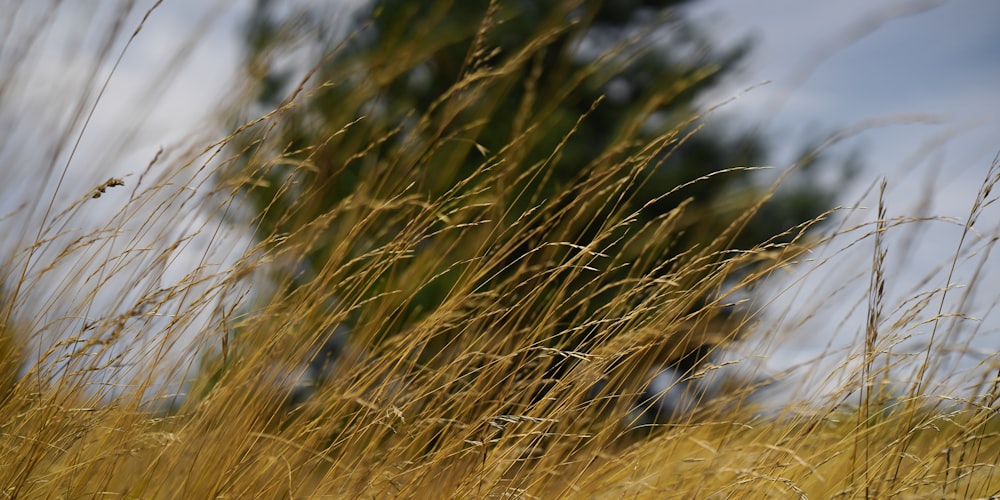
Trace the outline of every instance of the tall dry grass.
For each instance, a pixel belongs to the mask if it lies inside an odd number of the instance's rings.
[[[995,472],[997,376],[986,371],[978,391],[944,400],[929,391],[936,369],[939,324],[961,312],[946,309],[954,268],[943,271],[945,286],[916,292],[900,304],[885,304],[887,235],[928,218],[888,218],[884,204],[865,223],[829,227],[826,234],[806,238],[805,225],[747,252],[731,252],[726,244],[744,221],[739,219],[708,246],[693,249],[655,270],[612,279],[603,271],[657,256],[658,245],[677,230],[685,205],[639,228],[633,213],[619,212],[602,221],[592,244],[583,246],[558,239],[566,227],[587,223],[588,204],[622,196],[638,171],[685,136],[674,130],[619,161],[605,163],[574,198],[538,201],[505,225],[490,188],[505,174],[501,153],[484,154],[482,168],[459,188],[430,200],[403,184],[359,192],[294,231],[247,238],[245,228],[257,220],[243,198],[257,170],[290,161],[286,152],[243,140],[282,119],[278,108],[216,140],[167,147],[141,168],[91,182],[62,182],[88,167],[72,157],[104,85],[96,70],[71,100],[72,115],[56,117],[62,132],[41,135],[41,142],[4,142],[45,173],[35,200],[15,209],[5,222],[16,243],[5,246],[0,391],[0,491],[9,498],[118,496],[133,497],[650,497],[990,497],[1000,492]],[[760,391],[781,375],[755,373],[751,359],[732,359],[742,337],[781,339],[787,312],[769,310],[772,275],[791,269],[822,270],[827,264],[810,256],[837,246],[871,246],[870,282],[861,292],[868,311],[862,344],[843,358],[840,383],[831,393],[773,408]],[[718,350],[663,392],[687,390],[698,406],[670,417],[651,419],[644,390],[659,365],[701,344]],[[456,277],[443,302],[391,339],[380,336],[425,287],[433,286],[442,268]],[[934,330],[908,386],[891,392],[901,342],[925,324]],[[81,30],[108,39],[98,61],[114,61],[119,53],[109,48],[131,37],[144,12],[124,12]],[[991,202],[1000,167],[995,161],[974,200],[952,263],[966,260],[977,220]],[[3,96],[15,99],[32,80],[30,59],[4,58]],[[304,282],[298,274],[302,258],[319,238],[334,242],[326,266]],[[565,321],[563,312],[610,289],[617,293],[606,305]],[[303,366],[333,339],[340,354],[317,371]],[[531,245],[532,266],[510,263],[522,245]],[[223,176],[251,152],[243,177]],[[53,21],[41,16],[33,27],[42,32]],[[5,156],[4,170],[21,168]],[[350,336],[337,328],[351,319]],[[275,189],[310,190],[290,183]],[[35,51],[27,37],[17,47]]]

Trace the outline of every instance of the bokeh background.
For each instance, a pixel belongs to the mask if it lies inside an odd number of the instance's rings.
[[[843,228],[874,221],[879,179],[887,180],[885,203],[890,217],[937,217],[932,221],[904,225],[888,234],[887,311],[920,292],[949,286],[947,268],[957,251],[966,217],[1000,142],[1000,3],[989,0],[867,2],[856,0],[822,4],[789,0],[702,0],[691,3],[688,14],[722,46],[750,43],[753,48],[739,71],[702,99],[704,107],[725,103],[708,118],[759,129],[773,145],[771,163],[780,169],[793,160],[803,144],[845,134],[832,150],[860,167],[850,182],[837,186]],[[166,1],[153,11],[110,78],[59,191],[73,199],[112,175],[133,182],[162,146],[168,151],[225,133],[218,111],[238,96],[242,51],[241,26],[253,2]],[[45,144],[75,110],[65,97],[87,90],[95,96],[112,68],[113,58],[97,58],[104,40],[74,37],[74,23],[113,23],[112,2],[72,2],[53,7],[39,2],[0,10],[17,14],[7,17],[8,39],[23,35],[17,29],[48,15],[55,16],[49,32],[41,34],[30,52],[33,84],[0,106],[0,130],[7,144],[0,151],[3,182],[0,211],[14,227],[29,228],[41,211],[28,209],[55,192],[58,176],[39,165],[63,165],[69,151],[12,147],[18,144]],[[852,367],[851,354],[863,345],[865,304],[872,251],[870,240],[852,245],[870,227],[835,238],[811,256],[817,266],[806,262],[772,285],[775,333],[740,346],[732,357],[761,362],[761,370],[786,380],[772,388],[773,398],[808,397],[838,383],[831,370]],[[949,284],[974,291],[962,309],[968,317],[954,318],[955,332],[937,340],[949,354],[939,375],[942,394],[967,389],[971,372],[987,370],[1000,342],[1000,324],[993,306],[1000,300],[1000,276],[988,257],[990,239],[1000,236],[1000,212],[989,206],[963,245],[977,250],[964,253]],[[248,235],[229,227],[224,246],[213,232],[204,232],[181,247],[164,273],[164,281],[172,282],[206,261],[222,267],[247,244]],[[129,194],[114,190],[76,219],[103,223]],[[192,214],[171,223],[179,235],[213,223],[213,214]],[[902,348],[916,353],[925,348],[930,328],[914,328]],[[342,17],[345,26],[358,2],[329,2],[331,15]],[[154,2],[140,2],[123,24],[129,34]],[[9,252],[29,233],[7,236],[0,251]],[[108,41],[110,54],[118,54],[128,37]],[[962,293],[954,293],[942,310],[957,307]]]

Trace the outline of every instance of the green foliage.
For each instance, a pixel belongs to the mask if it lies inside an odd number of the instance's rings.
[[[560,306],[557,323],[567,329],[590,317],[634,286],[637,277],[668,276],[682,261],[717,260],[722,251],[790,240],[797,233],[771,238],[827,210],[831,193],[802,181],[797,189],[780,191],[759,207],[767,191],[752,169],[730,167],[761,162],[766,147],[754,134],[702,128],[694,100],[737,65],[745,47],[719,52],[684,18],[683,1],[623,2],[412,1],[383,0],[357,15],[356,30],[343,41],[321,13],[307,10],[277,13],[272,1],[259,1],[247,26],[248,70],[254,76],[257,101],[266,109],[278,109],[247,144],[244,165],[266,164],[266,168],[242,167],[253,207],[261,212],[259,239],[298,234],[309,241],[290,267],[300,275],[287,283],[289,291],[332,268],[341,281],[359,269],[365,255],[386,248],[401,234],[416,230],[421,244],[397,251],[435,254],[435,259],[399,259],[358,296],[369,298],[404,289],[403,300],[383,311],[395,320],[379,329],[386,337],[437,309],[456,289],[493,290],[511,278],[525,287],[552,286],[549,301]],[[568,262],[581,247],[603,256],[579,263],[599,272],[600,280],[576,272],[549,286],[533,270]],[[461,285],[468,261],[482,255],[485,247],[501,257],[492,271]],[[363,223],[375,212],[392,214],[370,227]],[[710,274],[706,267],[688,275],[692,285]],[[701,295],[685,306],[694,311],[711,298]],[[539,304],[537,317],[550,317],[549,306]],[[463,224],[482,230],[447,230]],[[564,300],[568,289],[576,292],[576,301]]]

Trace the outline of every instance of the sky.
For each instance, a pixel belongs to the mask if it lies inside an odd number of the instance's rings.
[[[742,72],[707,99],[739,98],[723,108],[723,117],[761,127],[780,151],[773,160],[778,167],[790,164],[796,145],[813,137],[859,127],[867,129],[836,147],[835,151],[859,153],[863,169],[848,183],[839,185],[841,205],[860,208],[845,218],[853,224],[875,221],[878,198],[874,184],[884,179],[887,186],[884,201],[888,217],[940,216],[965,221],[1000,144],[1000,3],[986,0],[866,2],[862,1],[827,2],[707,0],[696,5],[693,15],[724,43],[750,39],[756,47]],[[945,302],[943,313],[960,310],[976,319],[962,320],[953,335],[936,334],[935,348],[974,351],[962,356],[953,355],[944,371],[955,374],[940,391],[953,391],[956,385],[967,389],[970,373],[997,368],[987,364],[1000,343],[999,325],[992,308],[1000,300],[996,262],[988,258],[981,268],[977,258],[987,255],[1000,220],[996,207],[987,207],[975,224],[981,236],[968,236],[963,247],[979,250],[971,259],[962,259],[949,282],[946,271],[962,237],[961,224],[936,221],[905,224],[886,233],[886,311],[891,319],[903,318],[913,296],[950,285],[958,287]],[[835,254],[831,263],[814,271],[807,265],[797,273],[811,272],[806,282],[778,298],[775,305],[813,316],[801,323],[788,321],[795,331],[766,352],[767,364],[774,371],[804,363],[811,369],[801,370],[802,386],[824,385],[815,366],[842,366],[846,349],[857,353],[863,343],[868,283],[874,249],[871,238],[839,254],[862,233],[852,232],[833,240],[813,257],[818,261]],[[922,352],[934,326],[930,323],[905,330],[897,352]],[[971,289],[969,301],[959,306],[956,297]],[[768,82],[743,94],[742,90],[762,82]],[[898,376],[904,380],[911,370],[900,370]]]
[[[904,318],[913,296],[950,285],[960,285],[941,306],[944,313],[959,306],[962,290],[975,290],[961,310],[977,319],[962,319],[956,333],[935,340],[982,353],[955,355],[949,371],[983,370],[1000,343],[1000,325],[991,308],[1000,298],[998,266],[989,259],[989,237],[998,234],[998,208],[988,205],[963,243],[967,250],[949,281],[949,264],[963,236],[961,229],[1000,143],[1000,3],[993,0],[803,2],[799,0],[700,0],[686,12],[722,46],[752,40],[755,47],[741,69],[702,101],[707,106],[734,99],[713,113],[711,120],[759,128],[773,144],[775,169],[787,168],[801,144],[836,133],[855,130],[832,148],[833,156],[857,155],[863,167],[849,183],[830,175],[839,193],[843,228],[859,225],[816,250],[807,262],[778,280],[769,310],[790,312],[785,317],[772,312],[765,322],[783,333],[744,347],[740,354],[762,359],[767,372],[778,373],[802,365],[802,386],[831,384],[815,366],[856,366],[848,357],[861,346],[873,246],[872,238],[859,239],[873,227],[880,179],[886,180],[885,208],[889,217],[938,216],[938,220],[903,224],[886,233],[887,318]],[[176,152],[194,136],[209,137],[223,132],[214,110],[237,92],[240,55],[239,23],[252,1],[166,0],[152,11],[113,75],[68,169],[62,195],[73,198],[112,175],[136,179],[161,147]],[[13,132],[18,143],[41,141],[65,119],[67,111],[58,99],[79,92],[94,66],[105,76],[114,58],[88,60],[89,51],[70,49],[99,43],[99,39],[62,37],[53,30],[20,91],[18,103],[0,101],[0,127]],[[0,151],[0,172],[8,182],[0,213],[14,215],[5,222],[28,225],[25,204],[54,188],[53,178],[36,166],[49,160],[18,154]],[[177,280],[202,262],[212,241],[198,236],[172,258],[165,281]],[[55,22],[72,24],[93,15],[93,4],[112,9],[117,3],[63,2]],[[895,350],[920,353],[934,327],[929,323],[908,330]],[[104,221],[129,195],[112,191],[97,209],[80,212],[79,220]],[[139,1],[109,53],[117,55],[153,1]],[[196,32],[199,40],[169,73],[159,72]],[[181,231],[206,223],[196,215],[179,225]],[[14,23],[30,28],[32,16],[21,11]],[[62,166],[68,152],[59,151],[55,165]],[[0,62],[9,61],[10,53],[0,50]],[[969,376],[953,377],[959,384]]]

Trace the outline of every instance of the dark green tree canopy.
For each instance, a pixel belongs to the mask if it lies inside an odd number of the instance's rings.
[[[435,309],[463,282],[464,263],[484,248],[501,248],[494,271],[471,280],[470,289],[484,290],[508,279],[534,287],[554,286],[551,299],[572,290],[580,295],[558,314],[561,326],[592,315],[644,277],[667,275],[698,256],[790,239],[797,233],[771,238],[824,212],[831,201],[831,193],[809,181],[807,171],[759,207],[757,202],[767,190],[751,169],[733,168],[762,162],[767,147],[755,134],[703,126],[694,100],[739,63],[745,47],[719,51],[684,17],[684,1],[498,1],[378,0],[357,13],[347,36],[327,12],[259,0],[247,27],[248,65],[262,109],[280,109],[247,151],[248,158],[278,149],[282,160],[251,171],[251,201],[262,213],[260,235],[291,234],[325,216],[301,257],[303,276],[317,275],[320,269],[348,269],[356,259],[414,228],[417,206],[436,206],[437,220],[427,222],[420,246],[406,251],[445,253],[415,280],[411,263],[400,262],[361,295],[371,296],[415,281],[415,290],[386,313],[394,319],[382,332],[395,331]],[[606,256],[585,264],[602,272],[600,281],[576,273],[554,285],[544,279],[525,279],[533,270],[567,260],[581,246]],[[376,202],[400,215],[362,235],[353,228],[366,217],[357,207]],[[483,230],[447,231],[457,223],[490,221]],[[694,297],[685,308],[698,308],[706,297]],[[502,237],[517,230],[514,244]]]

